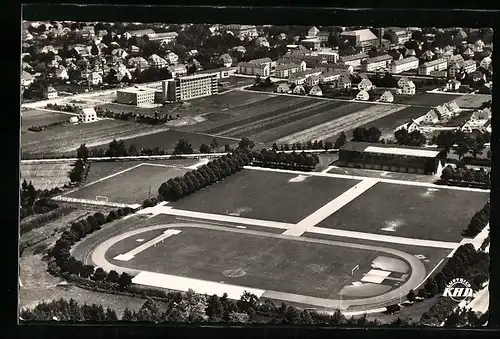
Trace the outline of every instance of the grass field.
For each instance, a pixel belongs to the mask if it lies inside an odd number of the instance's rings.
[[[200,145],[203,144],[210,145],[214,138],[217,140],[221,152],[224,150],[224,145],[227,144],[233,147],[237,144],[240,139],[230,138],[232,139],[191,132],[187,132],[170,129],[171,130],[161,131],[153,134],[149,134],[124,140],[125,144],[128,148],[133,143],[139,151],[143,148],[152,148],[159,147],[162,149],[169,151],[173,151],[176,145],[180,139],[186,139],[191,144],[194,151],[198,153]],[[107,148],[107,145],[102,145],[93,147],[93,149],[103,148]]]
[[[437,93],[429,93],[419,93],[413,96],[407,97],[403,99],[399,100],[395,100],[395,102],[408,105],[418,105],[430,107],[435,107],[454,100],[458,98],[462,97],[462,95],[447,94]]]
[[[21,176],[21,182],[25,179],[29,184],[30,180],[36,189],[49,189],[62,186],[70,182],[68,174],[72,167],[72,163],[42,163],[38,164],[20,164]]]
[[[154,127],[147,125],[117,120],[110,120],[106,119],[92,123],[75,125],[69,124],[48,129],[43,131],[23,134],[21,141],[21,152],[36,155],[49,155],[65,153],[74,153],[79,146],[84,143],[89,147],[104,144],[108,144],[114,139],[123,139],[157,132],[166,129],[159,127]]]
[[[128,262],[114,261],[113,257],[127,252],[138,246],[137,237],[147,241],[161,234],[161,231],[144,233],[124,240],[111,247],[106,254],[107,260],[114,264],[131,268],[187,277],[242,286],[293,293],[324,298],[336,299],[341,288],[360,278],[349,274],[351,270],[358,263],[368,270],[372,261],[379,256],[378,252],[340,247],[324,244],[280,239],[256,235],[245,234],[228,231],[211,230],[198,228],[179,228],[181,233],[138,254]],[[231,276],[230,273],[240,269],[244,276]]]
[[[154,166],[148,165],[142,165],[119,175],[94,183],[90,183],[75,191],[66,195],[67,197],[85,199],[96,199],[96,196],[106,196],[110,202],[126,203],[131,204],[141,203],[150,196],[155,198],[158,194],[158,189],[161,184],[171,178],[183,175],[190,170],[183,168],[176,168],[159,165]]]
[[[288,182],[297,175],[251,170],[244,170],[231,176],[216,184],[206,188],[192,195],[170,204],[174,208],[218,214],[236,214],[242,217],[275,221],[296,223],[309,215],[356,184],[357,180],[314,177],[309,177],[300,182]]]
[[[223,86],[218,87],[219,93],[223,93],[225,91],[235,88],[252,85],[255,81],[255,79],[251,78],[244,77],[230,76],[229,78],[219,79],[219,84]]]
[[[21,126],[22,131],[26,131],[28,128],[36,126],[42,126],[47,125],[58,122],[69,121],[71,116],[67,114],[51,112],[50,111],[31,109],[33,110],[26,110],[22,111]]]
[[[318,227],[332,228],[421,239],[426,239],[444,241],[461,241],[461,231],[466,228],[472,216],[484,206],[488,199],[488,193],[462,191],[447,189],[430,189],[422,187],[382,183],[378,183],[360,196],[320,223]],[[382,230],[388,227],[394,227],[394,231]]]
[[[479,108],[484,102],[491,101],[492,99],[492,95],[488,94],[468,94],[470,95],[465,95],[460,97],[460,98],[455,99],[455,101],[460,108],[470,109],[474,109]]]

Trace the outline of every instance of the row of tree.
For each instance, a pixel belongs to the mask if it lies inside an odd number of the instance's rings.
[[[488,203],[479,211],[475,213],[467,227],[467,228],[462,231],[462,235],[466,237],[474,237],[478,235],[486,226],[489,222],[490,218],[491,206],[489,200]]]
[[[477,156],[482,153],[485,148],[485,144],[490,141],[490,133],[482,133],[475,137],[468,135],[462,131],[457,129],[458,130],[449,130],[441,131],[437,136],[433,138],[432,143],[445,150],[447,155],[452,150],[456,153],[460,160],[468,153],[472,154],[473,159],[477,159]]]
[[[31,181],[29,183],[24,179],[21,185],[20,192],[20,221],[27,217],[37,214],[43,214],[58,208],[58,205],[54,202],[50,200],[50,197],[60,193],[62,191],[58,188],[54,188],[50,190],[39,190],[34,187]]]
[[[96,112],[99,117],[111,118],[116,119],[127,121],[134,121],[140,123],[151,125],[156,125],[163,124],[174,119],[179,118],[179,115],[174,116],[170,114],[161,115],[156,111],[153,116],[138,113],[128,112],[114,112],[107,109],[103,109],[97,106]]]
[[[252,164],[258,166],[276,168],[296,169],[299,170],[310,171],[314,169],[320,161],[316,154],[307,153],[303,152],[299,153],[294,152],[290,153],[278,152],[271,150],[264,149],[259,152],[254,152]]]
[[[411,132],[408,132],[406,128],[402,128],[395,131],[394,136],[398,145],[414,146],[418,146],[419,147],[425,145],[427,141],[425,136],[419,130],[415,130]]]
[[[72,168],[68,173],[68,176],[72,184],[80,185],[86,178],[90,169],[91,164],[88,159],[90,153],[88,149],[85,144],[81,144],[77,151],[76,150],[77,159],[74,164]]]
[[[490,173],[481,168],[479,170],[463,167],[459,167],[455,169],[452,165],[447,165],[443,170],[440,178],[443,183],[449,185],[466,185],[470,187],[487,188],[491,187]]]

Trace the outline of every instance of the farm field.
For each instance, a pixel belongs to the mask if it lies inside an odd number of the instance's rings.
[[[481,105],[485,102],[493,100],[492,99],[492,95],[488,94],[468,94],[470,95],[465,95],[455,99],[455,101],[460,108],[469,109],[479,109]]]
[[[304,295],[322,298],[337,299],[340,289],[361,277],[361,272],[351,277],[350,271],[358,262],[364,267],[363,274],[370,270],[370,264],[379,256],[380,252],[356,249],[317,243],[312,241],[302,241],[283,239],[261,235],[246,234],[229,229],[227,231],[188,227],[174,228],[182,231],[174,237],[166,238],[164,242],[139,253],[132,259],[126,262],[113,260],[115,256],[128,252],[138,246],[137,237],[146,241],[158,236],[165,230],[147,232],[121,241],[110,248],[105,256],[110,263],[124,267],[217,282],[223,281],[229,284]],[[364,291],[378,295],[392,289],[392,285],[379,285],[378,291]]]
[[[81,144],[85,143],[87,147],[108,144],[114,139],[124,139],[154,133],[166,129],[161,127],[154,127],[147,125],[116,120],[105,119],[92,123],[85,124],[57,126],[43,131],[23,134],[21,141],[21,153],[33,155],[49,155],[72,154]]]
[[[486,193],[454,190],[450,189],[436,189],[414,186],[380,183],[380,182],[316,226],[320,227],[340,229],[370,233],[413,238],[446,241],[458,241],[462,240],[461,231],[466,228],[473,215],[482,208],[490,196]]]
[[[224,150],[224,145],[227,144],[233,147],[237,144],[240,139],[217,137],[209,135],[197,133],[187,132],[170,129],[154,133],[140,136],[123,140],[128,148],[131,144],[135,145],[137,150],[139,151],[144,148],[153,148],[157,147],[169,151],[173,150],[180,139],[185,139],[191,144],[194,151],[198,153],[200,145],[203,144],[210,145],[214,138],[217,140],[221,152]],[[107,145],[101,145],[90,148],[92,149],[107,148]]]
[[[22,131],[26,131],[27,129],[31,127],[47,125],[58,122],[69,121],[71,115],[61,113],[57,113],[43,110],[31,109],[29,110],[23,110],[21,120],[21,127]]]
[[[173,208],[224,215],[230,214],[248,218],[294,223],[298,222],[326,204],[356,184],[358,180],[315,177],[303,177],[291,174],[286,174],[267,171],[249,170],[244,170],[200,191],[195,194],[169,204]]]
[[[404,98],[401,98],[401,100],[396,100],[397,103],[409,105],[417,105],[429,107],[435,107],[454,100],[463,96],[463,95],[456,94],[430,93],[418,93],[412,96]]]
[[[92,182],[70,193],[63,195],[71,198],[90,199],[96,199],[96,196],[104,196],[108,198],[108,201],[113,202],[131,204],[140,204],[146,199],[150,197],[156,197],[158,194],[158,189],[161,184],[171,178],[183,175],[190,170],[183,168],[176,168],[159,165],[154,166],[144,164],[139,166],[135,168],[131,169],[119,175],[97,182]]]
[[[68,173],[72,168],[72,163],[42,163],[38,164],[20,164],[21,176],[21,181],[26,180],[29,184],[30,180],[36,189],[51,189],[57,187],[61,187],[65,184],[69,183]]]

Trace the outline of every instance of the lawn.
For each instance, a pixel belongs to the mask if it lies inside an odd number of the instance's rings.
[[[203,144],[210,145],[214,138],[217,140],[221,152],[224,150],[224,145],[227,144],[233,147],[237,144],[240,139],[231,138],[231,139],[220,137],[216,137],[209,135],[191,132],[186,132],[172,129],[149,134],[123,140],[128,148],[133,143],[139,151],[144,148],[153,148],[158,147],[167,151],[173,151],[176,145],[180,139],[185,139],[191,144],[194,151],[198,153],[200,145]],[[103,148],[107,148],[107,145],[94,146],[93,149]]]
[[[465,95],[458,98],[455,101],[460,108],[471,109],[478,109],[484,102],[491,101],[492,99],[492,95],[488,94],[468,94],[470,95]]]
[[[106,196],[110,202],[114,202],[130,204],[140,204],[146,199],[150,197],[156,197],[158,194],[158,189],[161,184],[171,178],[183,175],[190,170],[183,168],[176,168],[159,166],[141,165],[116,176],[97,182],[90,183],[75,191],[66,195],[67,197],[85,199],[96,199],[96,196]]]
[[[32,132],[24,134],[21,139],[21,150],[22,154],[28,154],[32,156],[70,154],[74,153],[79,146],[84,143],[89,147],[105,144],[109,144],[114,139],[124,139],[147,134],[151,134],[166,129],[163,127],[154,127],[147,125],[117,120],[111,120],[107,119],[91,123],[74,125],[69,124],[52,128],[39,132]]]
[[[67,114],[58,113],[42,110],[38,110],[35,109],[31,110],[26,110],[22,111],[22,115],[21,122],[22,130],[25,131],[31,127],[48,125],[53,123],[69,121],[71,116]]]
[[[163,230],[144,233],[124,240],[111,247],[106,254],[106,259],[113,264],[136,269],[162,273],[236,285],[324,298],[337,299],[339,291],[358,277],[350,275],[351,269],[359,263],[363,266],[363,270],[369,270],[371,262],[381,254],[379,252],[335,246],[313,242],[288,240],[260,235],[247,234],[233,231],[212,230],[199,228],[180,228],[181,233],[166,239],[157,245],[137,254],[133,259],[127,262],[112,260],[116,256],[127,252],[139,246],[138,238],[144,239],[143,243],[161,234]]]
[[[28,183],[31,182],[36,189],[49,189],[57,187],[61,187],[65,184],[68,184],[70,181],[68,177],[68,174],[72,167],[72,163],[50,163],[28,164],[20,164],[21,174],[21,182],[25,179]]]
[[[447,94],[437,93],[429,93],[418,93],[412,96],[406,97],[401,97],[395,96],[395,102],[408,105],[417,105],[429,107],[435,107],[454,100],[458,98],[462,97],[462,95]]]
[[[462,239],[461,231],[466,228],[473,215],[482,208],[490,196],[486,193],[454,190],[450,189],[433,189],[422,187],[383,183],[378,183],[363,194],[317,225],[318,227],[322,227],[413,238],[443,241],[453,241],[458,242]],[[392,227],[393,231],[383,230]]]
[[[244,170],[227,178],[192,195],[170,204],[174,208],[210,213],[238,215],[242,217],[292,223],[296,223],[306,217],[356,184],[357,180],[316,177],[297,177],[296,175],[279,173],[267,171]],[[289,182],[293,179],[304,179],[303,181]]]

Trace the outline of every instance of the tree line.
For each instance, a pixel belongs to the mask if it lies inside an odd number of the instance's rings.
[[[152,116],[139,113],[127,112],[116,112],[98,107],[96,109],[96,113],[98,117],[112,118],[127,121],[134,121],[140,123],[151,125],[156,125],[163,124],[169,121],[174,120],[180,117],[179,114],[175,115],[167,114],[161,115],[157,112],[154,112],[154,115]]]
[[[68,173],[68,176],[72,184],[80,185],[86,178],[90,169],[91,164],[88,159],[90,153],[88,149],[85,144],[81,144],[77,151],[76,150],[77,155],[77,159],[74,164],[72,168]]]
[[[467,227],[467,228],[462,231],[462,236],[472,238],[478,235],[486,226],[489,222],[490,218],[491,206],[489,200],[483,208],[479,211],[475,213]],[[488,240],[489,243],[489,237]]]
[[[464,166],[457,167],[456,170],[452,165],[447,165],[442,171],[439,183],[456,186],[463,186],[488,189],[491,188],[491,182],[490,173],[481,168],[479,170],[468,168]]]
[[[27,217],[37,214],[43,214],[58,208],[57,204],[49,199],[53,196],[62,193],[61,189],[57,188],[57,187],[50,190],[43,190],[35,189],[31,181],[29,183],[24,179],[21,185],[20,190],[20,221]]]
[[[307,171],[312,171],[319,164],[319,159],[316,154],[306,153],[305,152],[297,153],[294,151],[291,153],[277,152],[273,150],[264,149],[259,152],[254,152],[252,164],[256,166],[287,169]]]
[[[475,137],[466,134],[458,129],[456,130],[449,130],[441,131],[437,136],[432,139],[432,143],[445,150],[447,155],[452,150],[456,153],[460,160],[464,160],[464,156],[469,153],[471,154],[474,160],[478,159],[478,155],[482,153],[485,148],[485,144],[490,141],[490,133],[482,133]]]

